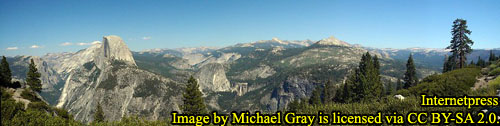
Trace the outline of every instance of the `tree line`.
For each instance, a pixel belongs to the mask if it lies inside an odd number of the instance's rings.
[[[30,61],[28,68],[28,72],[26,74],[25,85],[28,86],[28,89],[35,91],[39,93],[41,92],[42,88],[41,80],[40,79],[41,75],[38,71],[37,67],[32,58]],[[2,56],[2,60],[0,64],[0,82],[2,87],[16,88],[20,88],[21,86],[20,82],[18,81],[12,82],[12,74],[8,63],[5,56]]]
[[[296,99],[290,103],[287,107],[290,110],[296,110],[307,104],[314,105],[326,104],[332,102],[340,103],[369,102],[378,101],[382,96],[390,94],[394,92],[394,88],[397,90],[406,89],[419,85],[419,80],[417,77],[417,72],[412,54],[410,54],[406,63],[406,71],[402,79],[398,78],[395,85],[391,84],[386,84],[385,89],[380,79],[380,70],[379,72],[380,65],[376,56],[371,56],[368,52],[362,55],[361,60],[357,68],[349,75],[347,80],[342,85],[333,85],[329,80],[321,86],[317,86],[313,91],[309,99]],[[479,57],[476,63],[472,62],[468,64],[466,63],[468,54],[472,53],[472,49],[471,47],[474,42],[468,37],[471,33],[467,26],[467,21],[463,19],[456,19],[453,23],[451,31],[452,37],[450,44],[446,49],[450,49],[451,56],[445,56],[445,62],[443,65],[443,73],[444,73],[458,69],[464,68],[469,65],[474,65],[482,67],[486,67],[491,62],[498,60],[500,57],[496,57],[492,51],[490,51],[490,55],[487,62]]]

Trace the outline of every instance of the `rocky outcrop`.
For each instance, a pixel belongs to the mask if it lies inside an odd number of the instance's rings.
[[[13,75],[13,79],[18,81],[23,82],[26,77],[26,74],[28,70],[29,64],[32,58],[41,76],[40,78],[42,85],[42,92],[39,94],[41,95],[51,104],[55,104],[57,99],[59,96],[60,90],[64,84],[62,79],[63,77],[61,74],[57,73],[57,71],[53,69],[53,67],[45,60],[37,56],[16,56],[18,57],[8,58]]]
[[[260,66],[254,69],[245,71],[238,75],[232,78],[235,78],[233,79],[246,80],[254,80],[258,78],[266,78],[270,76],[271,76],[277,72],[275,70],[269,66],[265,65],[260,65]]]
[[[323,39],[315,43],[315,44],[320,45],[335,46],[343,46],[350,47],[351,45],[346,42],[342,41],[338,39],[333,36],[328,37],[330,38]]]
[[[230,91],[230,83],[228,79],[226,77],[225,71],[223,65],[219,63],[213,63],[205,65],[195,74],[195,76],[200,86],[200,88],[204,93],[212,91],[218,92],[221,91]]]
[[[99,48],[97,50],[94,57],[96,62],[97,66],[101,68],[104,65],[109,65],[111,62],[116,60],[131,66],[136,66],[136,64],[133,58],[132,54],[121,38],[117,36],[113,35],[109,36],[107,36],[103,37],[103,41]]]
[[[169,111],[178,110],[177,105],[179,101],[181,87],[174,82],[159,75],[154,74],[147,71],[138,69],[130,51],[123,41],[117,36],[105,36],[102,44],[96,45],[92,47],[74,54],[71,59],[83,56],[92,56],[89,58],[83,58],[78,62],[68,66],[72,66],[70,70],[63,70],[68,72],[65,81],[64,87],[58,101],[57,107],[61,107],[66,109],[75,116],[75,119],[85,122],[89,122],[93,120],[92,116],[98,103],[102,105],[107,120],[118,120],[127,115],[136,115],[154,120],[164,118],[169,115]]]
[[[154,74],[128,66],[121,66],[113,64],[102,70],[95,66],[90,69],[82,67],[74,71],[69,77],[64,88],[60,101],[57,107],[62,107],[66,109],[75,116],[75,119],[85,122],[91,122],[96,107],[99,102],[102,106],[107,120],[120,120],[123,116],[132,115],[138,115],[151,120],[155,120],[167,117],[169,112],[174,110],[179,111],[178,105],[181,92],[180,86],[170,80]]]

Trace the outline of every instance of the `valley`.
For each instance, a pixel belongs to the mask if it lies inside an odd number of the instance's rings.
[[[136,52],[130,51],[124,41],[119,36],[105,36],[102,43],[74,53],[51,53],[41,57],[25,56],[8,57],[15,80],[24,80],[28,59],[34,58],[41,75],[43,89],[40,95],[51,105],[66,109],[78,120],[84,122],[91,122],[94,109],[98,103],[102,105],[107,119],[112,120],[117,120],[127,115],[136,114],[147,119],[154,120],[168,117],[171,111],[179,111],[179,105],[182,96],[180,92],[189,76],[194,76],[197,80],[209,109],[223,113],[242,110],[272,112],[285,109],[288,104],[295,99],[308,98],[316,86],[320,86],[329,81],[333,82],[336,88],[346,81],[347,76],[358,63],[362,54],[368,52],[380,58],[381,66],[381,77],[385,87],[391,86],[403,77],[404,62],[409,54],[413,54],[418,72],[418,77],[422,78],[432,74],[441,73],[441,67],[448,52],[443,49],[410,48],[406,49],[382,49],[363,47],[359,45],[351,45],[332,36],[318,41],[305,40],[301,41],[289,41],[276,38],[249,43],[238,44],[221,48],[209,48],[205,47],[172,49],[153,49]],[[489,56],[489,50],[477,49],[471,54],[469,60],[479,56],[485,57]],[[500,54],[500,50],[493,50],[495,54]]]

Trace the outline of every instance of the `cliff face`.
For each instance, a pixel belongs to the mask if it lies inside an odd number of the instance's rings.
[[[209,91],[227,91],[231,90],[231,85],[229,81],[226,77],[226,74],[223,65],[218,63],[213,63],[205,65],[201,68],[200,68],[199,72],[195,74],[196,77],[200,86],[200,90],[201,90],[205,93]]]
[[[99,68],[101,68],[111,64],[111,61],[119,61],[127,65],[132,66],[136,66],[136,64],[132,55],[132,54],[121,38],[117,36],[114,35],[108,36],[103,37],[102,44],[100,44],[98,48],[97,47],[93,57],[96,64]]]
[[[181,87],[169,79],[143,70],[138,69],[130,51],[121,39],[117,36],[105,36],[102,43],[96,46],[77,53],[74,58],[86,54],[86,56],[92,56],[92,58],[83,58],[88,61],[79,61],[86,63],[80,64],[73,64],[70,70],[64,70],[68,72],[67,77],[60,97],[58,101],[57,107],[67,108],[69,112],[75,116],[75,119],[90,123],[93,119],[93,115],[98,102],[102,105],[107,120],[118,120],[127,115],[137,115],[151,119],[158,119],[166,117],[171,110],[178,110],[177,106],[180,96]]]

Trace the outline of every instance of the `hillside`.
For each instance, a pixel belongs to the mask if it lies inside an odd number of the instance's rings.
[[[402,76],[406,59],[409,54],[413,53],[417,67],[417,77],[422,78],[432,74],[440,73],[443,59],[447,52],[434,49],[376,49],[353,45],[332,36],[318,41],[305,40],[293,41],[281,40],[276,38],[241,44],[220,48],[201,47],[197,48],[163,49],[154,49],[137,52],[131,52],[121,38],[117,36],[105,36],[102,44],[97,44],[74,53],[52,53],[41,57],[21,56],[8,58],[14,77],[18,80],[24,79],[28,59],[34,58],[42,75],[43,90],[40,95],[51,105],[67,109],[78,120],[85,122],[92,121],[93,110],[98,102],[102,105],[109,120],[118,120],[126,115],[135,114],[150,120],[154,120],[168,117],[171,110],[179,110],[180,91],[189,76],[193,75],[199,83],[209,109],[221,112],[229,112],[234,110],[267,111],[274,111],[283,109],[295,99],[306,98],[310,96],[314,88],[330,80],[338,87],[345,81],[347,76],[358,63],[362,54],[368,52],[380,58],[382,80],[386,87],[395,83]],[[490,54],[487,50],[477,50],[470,55],[486,57]]]

